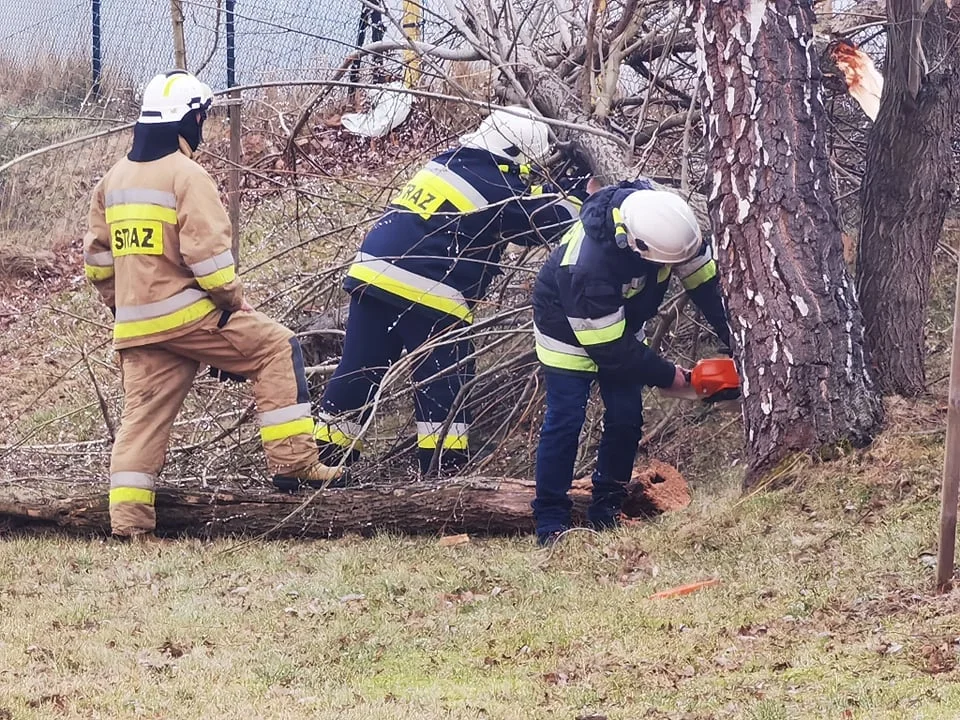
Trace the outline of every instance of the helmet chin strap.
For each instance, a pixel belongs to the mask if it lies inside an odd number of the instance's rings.
[[[639,254],[648,249],[648,246],[641,240],[635,237],[631,237],[622,218],[622,214],[619,207],[614,207],[612,213],[615,231],[615,242],[619,248],[624,249],[628,247]]]

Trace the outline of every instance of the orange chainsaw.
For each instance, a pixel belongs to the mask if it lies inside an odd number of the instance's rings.
[[[724,401],[735,400],[740,397],[740,379],[732,358],[726,357],[701,359],[688,374],[688,387],[681,390],[661,389],[661,394],[682,399],[699,400],[710,403]]]

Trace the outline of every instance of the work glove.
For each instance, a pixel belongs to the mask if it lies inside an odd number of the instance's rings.
[[[209,368],[209,376],[217,380],[222,383],[229,381],[240,383],[246,382],[247,378],[244,376],[228,372],[224,370],[211,366]]]

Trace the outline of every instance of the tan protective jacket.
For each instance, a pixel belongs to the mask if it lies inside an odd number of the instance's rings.
[[[189,147],[181,140],[181,151],[150,162],[133,162],[125,158],[116,163],[96,185],[90,207],[89,229],[84,238],[85,272],[109,307],[115,308],[114,343],[116,349],[152,344],[184,335],[200,320],[215,310],[239,310],[243,301],[242,284],[237,277],[231,247],[231,226],[213,178],[190,157]]]

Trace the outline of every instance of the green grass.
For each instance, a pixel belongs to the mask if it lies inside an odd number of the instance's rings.
[[[935,545],[938,443],[889,431],[869,454],[813,469],[796,487],[741,499],[734,472],[699,483],[693,507],[655,522],[601,535],[573,533],[553,551],[538,550],[529,538],[475,540],[468,545],[444,549],[432,538],[380,537],[322,542],[202,543],[186,540],[155,546],[134,546],[96,540],[9,536],[0,548],[0,717],[24,718],[460,718],[946,718],[960,715],[956,629],[957,595],[932,596],[932,572],[921,560]],[[722,583],[678,599],[651,600],[652,592],[710,576]]]

